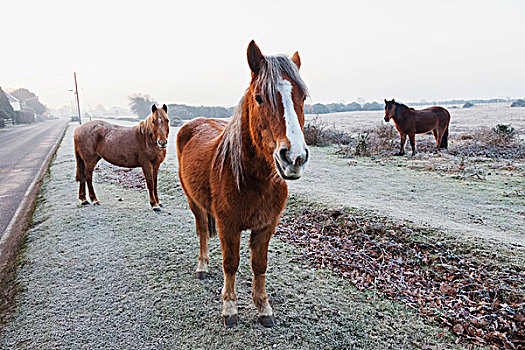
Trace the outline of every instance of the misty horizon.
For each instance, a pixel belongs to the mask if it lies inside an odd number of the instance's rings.
[[[148,94],[160,103],[228,107],[236,105],[249,83],[250,73],[246,60],[246,46],[254,38],[265,55],[300,53],[302,62],[301,73],[311,92],[308,104],[349,103],[361,99],[366,102],[395,98],[406,102],[506,98],[524,98],[525,73],[521,65],[525,58],[525,24],[521,19],[525,11],[525,3],[508,0],[494,6],[488,1],[443,2],[437,5],[408,0],[395,3],[376,1],[356,4],[338,1],[327,1],[322,4],[312,1],[268,2],[264,7],[255,2],[226,1],[201,4],[154,1],[145,9],[141,3],[118,1],[109,3],[97,1],[72,7],[67,1],[12,3],[5,4],[5,13],[24,13],[24,26],[20,25],[19,16],[6,16],[3,27],[16,38],[14,53],[6,54],[0,67],[0,86],[8,90],[26,88],[38,95],[42,103],[54,109],[70,105],[73,98],[73,72],[77,72],[82,109],[88,111],[98,105],[128,108],[128,96],[137,93]]]

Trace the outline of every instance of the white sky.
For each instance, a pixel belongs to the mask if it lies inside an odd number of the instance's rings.
[[[302,59],[301,75],[311,90],[311,102],[354,102],[358,97],[378,101],[393,97],[405,101],[433,100],[460,98],[525,97],[525,1],[516,0],[484,1],[457,0],[453,1],[333,1],[329,0],[199,1],[68,1],[48,0],[44,1],[4,0],[0,8],[0,27],[2,31],[0,58],[0,86],[8,88],[26,87],[39,95],[42,102],[53,107],[68,105],[72,99],[73,71],[77,71],[82,108],[93,107],[97,104],[127,106],[127,95],[138,92],[150,94],[160,103],[182,103],[194,105],[235,105],[248,85],[250,76],[246,60],[246,49],[251,38],[255,39],[264,54],[292,53],[298,50]]]

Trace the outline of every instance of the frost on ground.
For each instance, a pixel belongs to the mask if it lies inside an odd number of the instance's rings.
[[[335,155],[336,147],[316,147],[311,150],[312,157],[303,177],[298,181],[289,183],[290,192],[299,194],[306,199],[328,203],[370,210],[403,220],[408,220],[420,225],[429,225],[440,229],[464,240],[482,240],[496,248],[504,244],[509,249],[515,249],[525,256],[525,226],[519,224],[525,219],[525,197],[523,193],[525,186],[525,177],[493,171],[482,180],[472,177],[458,180],[457,175],[413,169],[423,158],[441,158],[438,154],[420,154],[414,158],[402,157],[395,160],[366,158],[345,159]]]
[[[307,349],[354,348],[383,349],[418,348],[439,349],[456,347],[450,334],[435,325],[426,324],[414,311],[396,302],[372,297],[370,293],[358,290],[331,272],[316,269],[294,258],[301,254],[296,248],[275,238],[271,242],[269,253],[268,294],[278,320],[278,327],[266,330],[259,325],[255,308],[251,302],[251,275],[246,237],[243,238],[238,276],[239,327],[227,330],[222,326],[220,293],[222,286],[221,258],[218,239],[210,240],[210,278],[204,281],[195,280],[194,273],[197,261],[198,248],[193,219],[177,182],[176,164],[172,151],[161,168],[159,183],[160,196],[167,209],[158,215],[150,210],[146,190],[128,189],[107,179],[94,185],[102,206],[79,206],[74,178],[75,169],[72,141],[73,127],[67,133],[42,188],[25,248],[22,252],[15,282],[18,289],[15,309],[0,332],[0,347],[8,349],[60,348],[151,349],[165,348],[190,349],[236,349],[259,348]]]

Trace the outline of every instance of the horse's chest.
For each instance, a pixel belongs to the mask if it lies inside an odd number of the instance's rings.
[[[248,206],[248,210],[249,216],[254,218],[259,217],[265,216],[274,217],[279,215],[284,204],[286,199],[285,195],[283,194],[277,189],[274,191],[270,190],[258,191],[249,191],[245,198],[245,202]]]
[[[152,163],[158,164],[162,163],[164,159],[166,154],[166,150],[159,150],[152,148],[148,149],[145,149],[144,153],[143,154],[143,161],[148,161]]]
[[[230,205],[228,205],[230,213],[236,217],[243,229],[253,229],[274,223],[281,213],[285,205],[287,193],[286,185],[252,184],[252,186],[244,187],[242,191],[233,196],[228,201]]]

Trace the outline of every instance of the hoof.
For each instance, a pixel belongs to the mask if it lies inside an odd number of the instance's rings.
[[[158,206],[162,208],[164,208],[164,205],[162,203],[158,203]]]
[[[93,202],[93,205],[97,206],[101,205],[100,201],[97,200]]]
[[[156,206],[157,207],[153,207],[152,210],[156,212],[161,212],[162,211],[160,207]]]
[[[225,327],[229,328],[237,326],[238,321],[238,317],[236,313],[235,315],[227,316],[223,316],[223,322]]]
[[[202,280],[206,279],[209,275],[209,273],[205,271],[197,271],[196,273],[196,277],[198,280]]]
[[[263,327],[270,328],[275,326],[276,324],[276,320],[274,316],[272,315],[268,316],[267,315],[263,316],[259,316],[259,321]]]
[[[85,200],[81,202],[81,205],[86,206],[84,205],[88,205],[91,203],[89,201]]]

